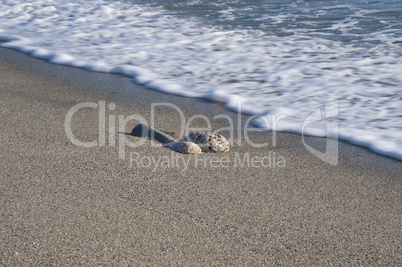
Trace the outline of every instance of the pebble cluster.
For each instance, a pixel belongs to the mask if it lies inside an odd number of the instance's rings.
[[[203,152],[207,152],[222,153],[228,152],[230,148],[230,144],[225,137],[221,135],[208,132],[203,132],[189,133],[183,141],[176,142],[174,138],[165,133],[152,128],[147,125],[143,124],[139,124],[132,130],[131,135],[141,137],[148,137],[156,140],[163,145],[167,146],[171,149],[180,153],[189,154],[195,154]]]
[[[209,132],[197,132],[195,133],[191,133],[186,136],[185,140],[188,141],[192,142],[197,145],[201,148],[202,152],[210,152],[221,153],[228,152],[230,148],[229,142],[227,140],[224,136],[218,134],[214,134]]]

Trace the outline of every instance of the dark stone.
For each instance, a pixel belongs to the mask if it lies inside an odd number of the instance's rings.
[[[143,124],[139,124],[135,126],[131,132],[131,135],[139,137],[148,137],[161,143],[165,146],[167,146],[171,145],[175,142],[176,142],[174,138],[165,133],[159,131],[148,126],[148,125]]]

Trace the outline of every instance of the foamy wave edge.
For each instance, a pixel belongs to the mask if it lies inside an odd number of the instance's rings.
[[[257,116],[261,118],[268,112],[261,110],[255,110],[252,104],[246,104],[244,99],[236,95],[229,95],[225,92],[215,91],[213,93],[203,94],[187,91],[181,85],[169,82],[168,80],[158,78],[158,75],[149,70],[140,67],[129,65],[110,66],[101,62],[89,62],[77,59],[70,55],[63,53],[55,53],[45,49],[23,44],[29,43],[28,39],[20,36],[8,36],[0,35],[0,40],[5,42],[0,44],[1,47],[13,49],[30,55],[37,58],[46,60],[51,63],[70,66],[84,69],[89,71],[119,74],[132,78],[133,82],[144,86],[145,88],[184,97],[201,98],[223,103],[226,108],[234,112]],[[364,130],[350,129],[339,129],[337,134],[337,139],[349,142],[351,144],[367,148],[374,153],[393,158],[402,161],[402,151],[397,149],[392,142],[381,140],[377,137],[373,135],[369,135]],[[306,131],[303,131],[298,123],[282,123],[273,129],[268,126],[260,119],[257,118],[253,120],[253,125],[262,129],[293,133],[309,136],[335,138],[334,131],[326,131],[316,128],[310,128]],[[282,114],[291,114],[298,111],[287,108],[281,109]],[[241,109],[239,109],[238,101],[242,102]]]

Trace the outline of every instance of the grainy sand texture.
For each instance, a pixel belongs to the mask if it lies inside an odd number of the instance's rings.
[[[248,116],[231,113],[219,104],[197,99],[182,98],[153,91],[134,84],[129,78],[118,75],[97,73],[48,63],[8,49],[0,49],[0,266],[38,265],[74,266],[79,265],[175,265],[179,266],[208,265],[234,265],[361,266],[401,266],[401,215],[402,163],[370,152],[363,148],[340,142],[337,167],[327,163],[307,151],[299,135],[254,130],[248,137],[254,143],[269,145],[256,148],[241,134]],[[205,118],[210,119],[213,130],[228,126],[229,118],[234,120],[231,152],[221,154],[181,155],[148,139],[128,135],[141,117],[149,124],[154,117],[154,127],[177,137],[183,127],[181,113],[168,104],[180,108],[186,122],[195,115],[200,115],[190,123],[190,127],[205,127]],[[324,152],[326,139],[306,137],[305,141],[314,149]],[[72,114],[71,109],[81,103],[85,105]],[[73,140],[89,145],[93,147],[76,146]],[[74,139],[66,133],[66,121]],[[228,129],[223,134],[227,136],[232,133]]]

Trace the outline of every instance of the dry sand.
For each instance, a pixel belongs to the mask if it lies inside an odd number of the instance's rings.
[[[210,265],[361,265],[402,265],[401,250],[401,216],[402,162],[373,154],[364,149],[341,142],[339,146],[339,164],[335,166],[325,163],[306,150],[299,135],[278,133],[276,146],[272,144],[273,134],[263,131],[251,134],[252,141],[271,144],[264,148],[255,148],[248,144],[243,136],[236,138],[230,153],[218,155],[206,154],[195,156],[177,154],[166,148],[155,146],[149,139],[140,147],[126,147],[123,155],[118,143],[124,140],[137,143],[141,138],[125,135],[137,124],[135,120],[122,124],[118,116],[142,115],[149,123],[151,116],[151,103],[163,102],[175,104],[182,109],[187,119],[198,113],[211,118],[217,115],[225,115],[237,120],[237,115],[226,110],[219,104],[202,100],[177,97],[145,89],[132,83],[130,79],[119,75],[96,73],[48,63],[8,49],[0,49],[0,251],[0,265],[8,266],[25,265]],[[84,147],[75,146],[67,137],[64,126],[67,113],[74,105],[85,102],[101,103],[106,102],[106,146]],[[78,110],[72,119],[72,131],[77,139],[88,142],[99,140],[99,109],[86,108]],[[158,106],[154,125],[161,130],[177,133],[180,128],[178,112],[166,106]],[[308,138],[308,143],[316,149],[324,149],[326,139]],[[241,167],[237,160],[248,156],[257,160],[251,165]],[[213,129],[227,126],[227,119],[213,120]],[[149,162],[152,158],[171,165],[158,166]],[[188,160],[190,165],[184,170],[182,160]],[[195,120],[192,125],[204,126],[201,120]],[[116,127],[109,127],[109,123],[114,117]],[[264,167],[256,161],[265,157]],[[247,116],[241,116],[243,126]]]

